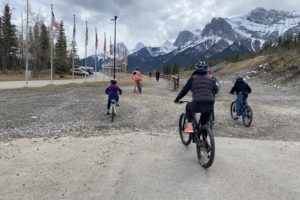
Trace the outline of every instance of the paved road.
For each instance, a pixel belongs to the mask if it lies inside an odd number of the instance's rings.
[[[53,80],[51,83],[51,80],[37,80],[29,81],[28,83],[28,87],[41,87],[49,85],[49,84],[60,85],[68,84],[73,83],[77,83],[92,82],[97,81],[110,80],[110,77],[98,72],[94,75],[86,78],[78,79],[71,80],[73,79],[61,80]],[[0,84],[0,90],[7,89],[13,89],[22,88],[26,87],[26,81],[1,81]]]
[[[1,194],[0,199],[70,199],[74,200],[95,199],[203,199],[211,200],[222,199],[238,200],[256,199],[273,200],[277,199],[288,200],[294,200],[299,199],[300,193],[299,187],[300,183],[300,142],[267,141],[257,140],[225,138],[216,138],[216,157],[213,166],[206,171],[197,163],[195,145],[186,147],[181,144],[177,135],[153,134],[138,132],[127,134],[106,137],[78,138],[67,137],[58,139],[21,139],[8,143],[0,143],[0,188]]]

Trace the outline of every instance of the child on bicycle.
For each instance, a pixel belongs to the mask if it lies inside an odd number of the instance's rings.
[[[242,113],[242,107],[243,102],[247,100],[248,94],[251,93],[251,87],[243,80],[243,76],[242,75],[238,75],[237,74],[235,83],[230,92],[230,94],[232,94],[236,93],[237,96],[236,101],[236,108],[237,116],[239,117]]]
[[[185,85],[180,93],[173,102],[178,103],[180,99],[184,97],[190,89],[192,92],[192,101],[186,105],[186,115],[188,122],[188,124],[184,131],[184,132],[189,133],[193,133],[194,131],[192,123],[194,113],[201,113],[201,117],[200,119],[201,125],[205,125],[210,119],[211,114],[214,112],[214,105],[215,99],[214,95],[217,90],[217,86],[215,80],[208,77],[207,74],[207,69],[208,67],[204,61],[201,61],[195,65],[195,71]]]
[[[142,84],[141,83],[143,78],[142,79],[142,75],[139,69],[140,68],[136,68],[132,73],[132,78],[134,86],[134,90],[133,91],[135,94],[138,83]]]
[[[120,95],[122,94],[122,90],[118,87],[117,82],[116,80],[112,80],[110,81],[111,85],[110,86],[106,88],[105,92],[108,96],[107,113],[108,116],[109,114],[110,107],[111,105],[111,101],[114,100],[116,101],[116,105],[119,106],[118,101],[119,103],[119,93]]]

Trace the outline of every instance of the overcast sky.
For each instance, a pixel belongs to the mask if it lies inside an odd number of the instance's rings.
[[[275,9],[300,12],[300,1],[298,0],[234,0],[134,0],[38,0],[29,0],[31,10],[36,14],[40,13],[45,19],[46,24],[50,24],[51,9],[50,5],[54,4],[54,12],[55,16],[58,21],[63,20],[65,24],[66,33],[69,43],[72,38],[73,20],[73,14],[76,14],[77,26],[77,32],[76,39],[80,56],[84,58],[84,45],[85,21],[88,20],[89,34],[89,40],[88,55],[94,54],[95,34],[95,26],[98,30],[99,44],[99,49],[103,52],[104,31],[107,35],[107,44],[109,44],[109,37],[111,34],[113,40],[114,23],[110,20],[114,15],[118,15],[117,26],[117,41],[122,41],[127,45],[129,49],[133,49],[137,42],[142,42],[147,45],[152,46],[159,46],[167,40],[173,42],[180,31],[201,29],[214,17],[229,17],[245,14],[257,7],[263,7],[267,9]],[[13,10],[13,18],[14,22],[20,24],[21,20],[21,9],[25,10],[26,4],[26,0],[0,0],[1,3],[9,2]],[[25,12],[23,17],[25,18]]]

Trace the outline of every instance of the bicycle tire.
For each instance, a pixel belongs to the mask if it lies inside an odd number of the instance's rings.
[[[244,111],[243,118],[242,116],[243,122],[243,124],[246,126],[244,127],[248,127],[252,124],[253,116],[252,108],[248,105],[246,105]],[[246,117],[249,121],[247,123],[246,119]]]
[[[215,155],[215,144],[214,137],[213,133],[207,125],[203,125],[197,133],[197,139],[198,137],[196,144],[197,157],[200,165],[204,168],[206,169],[210,167],[213,163]],[[206,162],[202,161],[205,159],[204,157],[206,153],[208,161]],[[208,137],[209,139],[209,144],[208,141]],[[206,138],[205,136],[206,134]]]
[[[236,116],[234,116],[234,113],[236,113],[236,104],[234,100],[231,104],[230,109],[231,118],[234,120],[237,120],[239,118]]]
[[[188,136],[186,140],[184,136],[187,136],[187,132],[186,134],[184,131],[185,126],[184,125],[187,119],[186,118],[185,112],[184,114],[183,112],[180,116],[179,121],[179,133],[181,140],[182,143],[186,146],[188,146],[191,142],[192,138],[192,134],[188,134]]]
[[[112,105],[111,112],[111,122],[115,121],[114,120],[115,114],[115,109],[114,105]]]

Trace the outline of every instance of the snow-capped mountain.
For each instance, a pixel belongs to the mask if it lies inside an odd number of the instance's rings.
[[[163,51],[161,47],[147,47],[149,52],[147,56],[150,56],[149,58],[136,58],[137,55],[144,56],[138,51],[128,57],[131,64],[133,63],[138,59],[140,63],[138,64],[148,67],[154,63],[160,67],[161,67],[166,63],[177,63],[181,65],[186,65],[195,62],[203,57],[207,59],[221,59],[238,54],[243,54],[260,50],[266,41],[276,43],[279,37],[284,37],[295,34],[298,34],[300,30],[300,13],[274,10],[267,10],[263,8],[257,8],[244,15],[227,18],[217,17],[212,19],[210,23],[206,24],[203,30],[198,29],[194,33],[186,30],[179,33],[177,38],[174,43],[172,48],[169,48],[169,51]],[[151,57],[151,62],[147,63],[149,59]]]
[[[194,42],[198,37],[193,33],[189,31],[185,30],[185,31],[180,32],[178,36],[177,37],[177,38],[174,43],[174,46],[180,47],[188,45]]]
[[[101,67],[103,63],[107,63],[110,59],[110,53],[108,50],[105,55],[103,52],[97,54],[96,56],[96,69],[97,71],[102,68]],[[116,45],[116,56],[117,58],[120,54],[120,58],[124,58],[122,57],[129,54],[129,51],[126,45],[122,42],[118,42]],[[95,55],[91,55],[86,58],[80,59],[78,64],[82,66],[85,66],[85,61],[87,62],[87,66],[92,67],[94,67],[95,65]],[[113,56],[113,52],[111,52],[112,54]]]
[[[145,47],[146,47],[142,42],[138,42],[135,47],[135,48],[131,50],[131,53],[137,52],[138,51]]]

